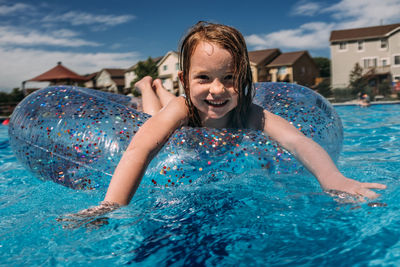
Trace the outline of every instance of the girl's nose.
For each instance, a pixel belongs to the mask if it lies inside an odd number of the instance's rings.
[[[224,93],[225,89],[225,87],[223,83],[222,83],[217,79],[215,80],[214,80],[210,86],[210,90],[209,90],[211,94],[220,94]]]

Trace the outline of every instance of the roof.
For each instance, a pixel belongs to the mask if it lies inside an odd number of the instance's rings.
[[[306,51],[295,51],[297,52],[292,52],[282,53],[269,64],[268,63],[268,67],[283,66],[293,65],[297,60],[305,54],[308,55],[308,52]]]
[[[99,72],[99,73],[103,71],[107,71],[110,75],[112,78],[119,77],[124,77],[125,69],[110,68],[106,68]]]
[[[98,72],[96,72],[89,74],[85,75],[85,76],[87,80],[91,80],[95,78],[97,76]]]
[[[253,64],[259,65],[262,63],[267,64],[265,63],[270,63],[267,61],[271,61],[276,55],[280,53],[280,50],[276,48],[272,49],[267,49],[263,50],[249,51],[248,53],[250,62],[255,63]]]
[[[393,32],[398,29],[400,29],[400,23],[396,23],[398,24],[394,24],[377,26],[361,28],[348,29],[344,30],[336,30],[331,32],[330,42],[341,41],[353,40],[366,39],[380,38],[388,36]]]
[[[56,66],[53,68],[44,73],[29,80],[30,81],[38,81],[40,82],[45,81],[49,81],[68,80],[79,81],[83,81],[87,80],[87,78],[82,76],[63,66],[61,62],[58,62]]]
[[[116,84],[118,86],[125,86],[125,79],[123,78],[112,78],[112,79]]]
[[[172,55],[176,55],[179,59],[179,54],[181,54],[175,51],[168,51],[170,52],[166,52],[168,53],[162,57],[157,63],[157,66],[160,66],[166,59],[167,58],[172,54]]]

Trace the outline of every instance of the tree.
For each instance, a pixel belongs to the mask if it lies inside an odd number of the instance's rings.
[[[319,77],[329,77],[331,76],[330,69],[330,59],[323,57],[314,57],[313,59],[316,64],[318,69],[319,69]]]
[[[23,91],[18,88],[14,88],[12,92],[10,94],[10,101],[13,102],[19,102],[24,98],[24,94]]]
[[[8,93],[4,92],[0,92],[0,103],[16,103],[21,101],[24,97],[22,90],[21,90],[18,88],[14,88],[12,92]]]
[[[354,67],[350,73],[349,79],[349,83],[350,87],[352,90],[352,94],[355,95],[359,93],[364,93],[365,90],[368,85],[368,80],[367,78],[363,76],[363,68],[358,64],[360,63],[356,63],[354,66]]]
[[[329,97],[333,95],[333,93],[331,89],[331,86],[330,79],[328,78],[324,79],[315,87],[315,89],[317,92],[325,97]]]
[[[137,77],[131,82],[131,87],[133,87],[136,82],[140,80],[144,77],[146,76],[150,76],[154,79],[158,77],[158,70],[156,62],[150,57],[145,61],[139,61],[136,65],[133,70],[135,73]]]
[[[390,94],[392,89],[390,82],[387,79],[385,80],[381,83],[378,86],[378,93],[385,96],[386,95]]]

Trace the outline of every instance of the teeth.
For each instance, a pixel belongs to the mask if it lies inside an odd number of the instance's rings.
[[[221,105],[225,103],[225,101],[215,101],[205,100],[208,102],[213,105]]]

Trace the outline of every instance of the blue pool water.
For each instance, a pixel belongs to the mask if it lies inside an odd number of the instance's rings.
[[[372,181],[386,184],[388,188],[379,199],[362,203],[347,204],[335,201],[322,192],[314,178],[308,175],[285,175],[266,177],[259,172],[233,177],[219,177],[202,184],[160,190],[141,186],[130,205],[97,220],[98,224],[81,221],[79,226],[57,222],[56,217],[95,205],[103,199],[104,191],[77,191],[46,181],[42,181],[34,177],[21,166],[13,155],[9,145],[6,126],[0,126],[0,264],[12,266],[52,266],[56,265],[69,266],[93,265],[104,266],[130,264],[136,266],[228,265],[257,266],[267,265],[284,266],[349,266],[400,265],[400,259],[400,189],[399,180],[400,158],[400,105],[375,105],[368,108],[362,108],[354,106],[337,108],[344,125],[345,137],[343,149],[338,165],[345,175],[365,182]]]

